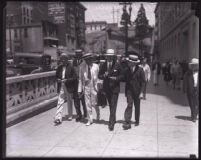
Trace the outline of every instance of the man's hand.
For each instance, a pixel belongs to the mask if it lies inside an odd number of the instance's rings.
[[[140,93],[139,98],[142,99],[143,97],[143,93]]]

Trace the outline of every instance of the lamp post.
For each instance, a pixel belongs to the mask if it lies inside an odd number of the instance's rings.
[[[130,2],[121,2],[118,4],[123,5],[123,13],[122,15],[120,24],[123,25],[124,25],[125,33],[125,55],[128,56],[128,24],[132,25],[131,24],[131,14],[132,8],[131,4],[133,3]],[[127,5],[130,5],[129,10],[129,14],[127,11]]]

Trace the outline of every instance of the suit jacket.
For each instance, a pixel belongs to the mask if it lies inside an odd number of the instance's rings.
[[[188,94],[193,94],[194,90],[194,83],[193,74],[192,70],[188,70],[185,74],[184,76],[183,83],[184,91]],[[197,87],[197,91],[199,91],[199,72],[198,75],[198,81],[197,84],[198,82],[196,89]]]
[[[63,78],[68,80],[65,83],[65,87],[66,85],[67,90],[69,93],[73,93],[76,89],[76,80],[77,76],[74,68],[71,64],[68,64],[66,67],[65,78]],[[61,64],[60,67],[59,65],[56,71],[56,78],[58,79],[62,79],[62,75],[63,67]],[[61,86],[61,82],[58,81],[58,93],[60,90]]]
[[[139,96],[141,92],[142,93],[145,86],[145,74],[143,68],[142,68],[138,66],[137,65],[134,72],[129,68],[125,73],[125,78],[126,84],[125,91],[126,95],[129,94],[133,94],[131,95]]]
[[[88,66],[84,61],[82,64],[81,62],[79,73],[79,77],[78,92],[82,92],[82,91],[84,92],[86,84],[86,83],[88,80]],[[92,62],[91,73],[91,77],[93,86],[93,90],[96,92],[98,92],[98,85],[97,87],[98,82],[98,78],[99,66],[97,64],[93,63]]]
[[[114,93],[119,93],[120,91],[120,82],[123,77],[123,75],[121,73],[120,65],[117,63],[113,61],[112,65],[113,66],[109,69],[107,65],[108,63],[107,61],[101,66],[98,76],[99,79],[103,80],[103,88],[105,92]],[[117,80],[113,80],[109,79],[109,76],[113,76],[117,78]],[[105,72],[108,72],[109,74],[110,75],[106,77],[105,74]]]

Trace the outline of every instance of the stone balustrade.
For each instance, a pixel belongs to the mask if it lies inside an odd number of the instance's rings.
[[[6,78],[6,95],[7,115],[8,115],[27,108],[41,102],[45,100],[51,99],[57,95],[57,86],[56,79],[55,74],[56,76],[56,71],[49,71],[51,72],[35,73],[37,74],[24,75],[16,77],[12,77]]]

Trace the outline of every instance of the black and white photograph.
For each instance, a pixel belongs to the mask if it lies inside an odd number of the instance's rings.
[[[3,10],[4,18],[3,22],[4,30],[3,52],[5,63],[5,82],[4,86],[5,108],[5,158],[13,157],[22,158],[26,157],[47,158],[55,157],[72,158],[176,158],[199,158],[199,33],[199,13],[200,5],[198,1],[173,1],[169,2],[151,1],[108,2],[100,1],[93,2],[81,1],[20,1],[6,1]]]

